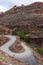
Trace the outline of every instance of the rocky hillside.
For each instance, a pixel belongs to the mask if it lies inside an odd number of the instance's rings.
[[[24,31],[43,31],[43,3],[41,2],[34,2],[36,3],[32,3],[31,5],[23,6],[25,5],[19,6],[20,7],[15,6],[11,9],[4,13],[4,15],[0,20],[0,24],[2,24],[7,25],[5,26],[15,30]]]
[[[43,8],[43,3],[41,2],[36,2],[34,3],[33,3],[30,5],[25,6],[23,5],[16,7],[18,6],[15,6],[11,9],[6,12],[8,14],[14,13],[17,12],[25,11],[26,12],[27,11],[29,13],[37,13],[41,12],[42,14],[43,10],[42,12]]]

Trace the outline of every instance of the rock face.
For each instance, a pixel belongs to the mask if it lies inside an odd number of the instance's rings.
[[[43,49],[43,35],[40,35],[38,32],[34,33],[30,32],[32,33],[25,35],[29,38],[29,42],[34,45],[40,47],[42,47]],[[36,35],[36,33],[37,33],[37,34]]]
[[[43,32],[43,24],[42,26],[43,22],[43,3],[41,2],[36,2],[30,5],[24,6],[25,5],[19,6],[20,7],[15,6],[11,9],[9,11],[5,12],[3,17],[2,18],[1,20],[0,18],[0,24],[2,24],[11,29],[17,30],[20,31],[26,31],[24,32],[28,31],[26,32],[31,31],[35,31],[33,30]],[[41,26],[40,27],[40,25],[41,25]]]
[[[0,46],[2,46],[4,44],[9,41],[9,39],[3,35],[1,35],[0,38]]]
[[[4,34],[2,35],[6,34],[4,35],[12,34],[12,31],[8,28],[7,28],[4,26],[0,25],[0,35]]]

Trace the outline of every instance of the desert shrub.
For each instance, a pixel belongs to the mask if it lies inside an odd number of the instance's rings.
[[[43,48],[39,47],[41,48],[37,48],[37,50],[43,57]]]
[[[0,61],[4,61],[6,59],[4,57],[0,57]]]
[[[25,35],[28,33],[23,32],[13,31],[13,35],[17,35],[21,37],[20,38],[26,42],[29,42],[30,40],[31,39],[27,36]]]
[[[13,31],[12,34],[15,35],[25,35],[27,33],[23,32]]]

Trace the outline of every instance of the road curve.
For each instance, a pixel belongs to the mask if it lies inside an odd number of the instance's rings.
[[[22,53],[17,53],[13,52],[8,48],[12,45],[12,43],[13,45],[16,40],[16,36],[10,35],[3,35],[9,38],[10,40],[6,43],[0,47],[0,50],[7,53],[8,55],[15,58],[19,60],[30,64],[31,65],[38,65],[38,63],[35,58],[31,49],[27,47],[24,43],[21,42],[21,44],[24,48],[26,50]]]

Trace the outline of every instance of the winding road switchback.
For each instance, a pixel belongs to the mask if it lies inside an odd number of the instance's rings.
[[[23,62],[28,63],[31,65],[39,65],[36,59],[33,54],[32,50],[23,43],[21,41],[21,45],[24,47],[25,51],[22,53],[17,53],[13,52],[8,48],[13,44],[14,44],[16,40],[16,36],[10,35],[3,35],[9,38],[10,40],[6,43],[0,47],[0,50],[7,53],[8,55],[17,59]]]

